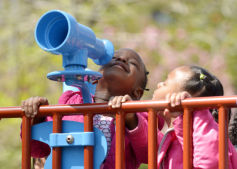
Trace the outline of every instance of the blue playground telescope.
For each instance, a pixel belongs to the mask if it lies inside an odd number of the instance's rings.
[[[87,69],[87,65],[88,57],[92,59],[97,65],[103,65],[108,63],[112,59],[114,52],[114,48],[112,43],[108,40],[103,40],[96,38],[95,34],[90,28],[83,25],[79,23],[77,23],[76,19],[67,13],[59,10],[53,10],[44,14],[39,20],[36,26],[35,33],[35,38],[38,45],[44,50],[53,54],[59,55],[63,55],[63,63],[64,71],[57,71],[49,73],[47,77],[51,80],[63,82],[68,86],[74,86],[80,88],[83,96],[84,103],[91,103],[91,96],[89,91],[89,87],[93,81],[98,80],[102,75],[98,72]]]
[[[108,63],[112,59],[114,52],[113,44],[108,40],[102,40],[97,38],[91,29],[81,24],[77,23],[76,19],[70,15],[62,11],[57,10],[53,10],[44,14],[39,20],[36,26],[35,33],[35,38],[38,45],[44,50],[51,53],[63,56],[63,71],[57,71],[48,73],[47,77],[51,80],[62,82],[69,88],[75,87],[79,88],[82,93],[84,103],[91,103],[92,101],[91,94],[92,82],[102,77],[102,75],[98,72],[87,69],[87,65],[88,57],[92,59],[97,65],[103,65]],[[32,126],[32,139],[45,143],[52,149],[54,147],[61,147],[62,163],[61,161],[62,169],[78,169],[84,168],[84,146],[93,146],[93,168],[99,169],[107,154],[107,145],[106,138],[100,130],[94,127],[93,132],[84,132],[84,127],[83,123],[68,121],[62,121],[62,133],[52,133],[52,122],[45,122]],[[51,151],[46,161],[44,168],[47,169],[52,169],[52,155]],[[67,142],[68,138],[70,138],[71,142]]]

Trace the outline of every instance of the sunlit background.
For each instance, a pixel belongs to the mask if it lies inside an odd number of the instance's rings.
[[[104,38],[112,41],[116,49],[123,47],[134,49],[141,55],[150,73],[149,78],[148,87],[150,91],[146,92],[143,99],[150,99],[158,81],[162,81],[169,71],[178,66],[186,64],[196,64],[206,68],[217,76],[224,85],[225,95],[232,95],[236,93],[237,85],[237,42],[237,1],[233,0],[182,0],[165,1],[151,0],[50,0],[0,0],[0,102],[0,106],[19,106],[22,100],[32,96],[44,96],[48,98],[51,104],[57,104],[58,99],[62,91],[62,85],[57,82],[51,81],[46,78],[47,73],[57,70],[62,70],[62,57],[47,53],[38,47],[34,39],[34,31],[35,25],[40,16],[49,10],[54,9],[60,9],[74,16],[78,22],[91,28],[99,38]],[[18,169],[21,165],[21,144],[19,135],[21,119],[12,119],[8,120],[2,119],[0,122],[0,168],[5,169]],[[99,68],[89,61],[89,68],[96,70]],[[144,164],[141,168],[147,168]]]

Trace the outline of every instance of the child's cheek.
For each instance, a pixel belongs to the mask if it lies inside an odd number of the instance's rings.
[[[159,96],[157,91],[154,91],[152,100],[158,100],[159,99],[158,95]]]

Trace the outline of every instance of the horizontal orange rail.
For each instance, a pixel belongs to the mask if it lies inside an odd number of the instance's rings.
[[[149,100],[141,101],[130,101],[122,104],[122,105],[121,109],[125,111],[126,112],[135,112],[148,111],[149,109],[160,110],[164,110],[165,108],[169,108],[173,111],[182,110],[183,108],[181,107],[195,108],[210,107],[210,108],[214,107],[218,107],[222,105],[228,107],[237,107],[237,102],[236,104],[237,96],[220,96],[218,97],[203,97],[189,98],[185,100],[183,100],[180,107],[175,108],[171,108],[168,103],[167,101],[153,101]],[[89,112],[96,114],[107,113],[115,112],[116,110],[111,108],[111,107],[106,104],[102,103],[95,103],[91,104],[68,105],[57,105],[41,106],[39,110],[39,116],[47,116],[51,115],[51,117],[54,113],[58,113],[62,115],[83,114]],[[24,116],[24,112],[22,111],[20,107],[0,107],[0,118],[13,118],[22,117]]]
[[[237,107],[237,96],[222,96],[218,97],[213,97],[191,98],[182,101],[181,106],[171,109],[167,101],[152,101],[148,100],[144,101],[130,101],[122,104],[121,109],[113,109],[106,104],[91,104],[69,105],[58,105],[42,106],[40,107],[38,116],[53,116],[53,132],[61,132],[61,115],[83,114],[85,117],[85,131],[92,131],[93,129],[92,118],[94,114],[108,114],[112,112],[116,112],[116,163],[116,169],[125,168],[124,159],[125,158],[124,151],[124,119],[125,113],[132,112],[148,112],[148,137],[149,141],[148,146],[148,165],[149,169],[157,169],[156,157],[157,155],[157,127],[156,110],[164,110],[165,108],[169,108],[173,111],[177,111],[184,110],[184,154],[183,152],[184,160],[184,169],[192,169],[192,113],[193,109],[197,109],[205,107],[208,108],[218,107],[220,112],[219,121],[219,160],[219,169],[228,169],[228,159],[227,153],[228,147],[227,140],[228,136],[227,129],[227,113],[226,108]],[[20,107],[0,107],[0,118],[22,118],[22,169],[30,169],[30,119],[26,118]],[[92,160],[93,149],[88,146],[84,149],[85,157],[85,169],[93,169]],[[53,169],[61,169],[60,162],[61,158],[60,153],[60,148],[55,148],[53,155]]]

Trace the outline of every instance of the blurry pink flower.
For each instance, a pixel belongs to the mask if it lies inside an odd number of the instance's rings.
[[[178,39],[182,40],[187,38],[187,34],[185,30],[181,28],[178,28],[176,32],[176,35]]]

